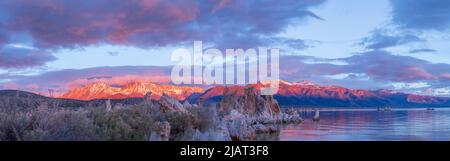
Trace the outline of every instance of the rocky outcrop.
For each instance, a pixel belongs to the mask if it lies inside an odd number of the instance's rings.
[[[150,112],[152,117],[156,118],[145,139],[162,141],[171,139],[176,140],[215,140],[219,141],[236,140],[255,140],[258,133],[272,133],[278,130],[278,123],[283,122],[283,118],[293,118],[292,115],[286,115],[281,112],[277,102],[273,97],[260,95],[257,89],[249,87],[245,90],[243,95],[230,94],[223,98],[220,104],[212,105],[211,106],[192,104],[187,101],[181,103],[168,95],[164,94],[158,99],[153,98],[153,93],[149,92],[145,94],[143,98],[135,98],[123,100],[110,99],[89,101],[69,100],[51,98],[47,98],[37,95],[25,93],[13,92],[7,92],[12,96],[7,95],[0,101],[0,105],[9,106],[11,101],[19,97],[27,97],[26,101],[26,105],[31,104],[38,106],[53,108],[54,107],[61,107],[56,105],[67,105],[62,107],[98,107],[106,111],[117,112],[121,109],[126,110],[132,107],[142,107],[149,110],[144,112]],[[189,126],[185,124],[179,124],[179,118],[187,118],[183,121],[188,122]]]
[[[192,138],[193,141],[232,141],[231,136],[228,129],[226,125],[222,122],[216,127],[210,129],[206,131],[202,132],[201,131],[197,129],[194,134]]]
[[[249,120],[243,119],[236,119],[238,120],[233,120],[227,121],[227,126],[231,139],[237,141],[242,141],[255,140],[256,138],[256,131],[252,124],[247,121]]]
[[[112,109],[112,107],[111,100],[109,99],[105,101],[105,107],[106,111],[111,111]]]
[[[184,101],[183,106],[185,109],[188,109],[193,107],[194,106],[187,101]]]
[[[144,96],[144,101],[149,102],[151,102],[153,100],[152,96],[152,92],[147,92]]]
[[[258,133],[271,133],[275,132],[279,130],[278,124],[264,124],[258,123],[252,126],[255,128],[255,132]]]
[[[288,124],[294,124],[301,123],[303,120],[303,118],[301,118],[297,110],[291,108],[289,109],[285,109],[282,113],[281,115],[282,119],[281,119],[283,123]]]
[[[153,98],[153,94],[150,92],[148,92],[144,97],[143,105],[149,106],[153,108],[157,108],[159,111],[164,112],[181,112],[186,113],[187,111],[183,104],[182,104],[177,100],[165,94],[162,95],[159,99],[160,100],[156,100]]]
[[[187,111],[183,106],[178,100],[174,99],[169,96],[165,94],[163,94],[158,102],[161,105],[161,109],[164,111],[172,111],[187,112]]]
[[[152,107],[158,107],[161,112],[173,111],[182,112],[190,116],[201,117],[195,119],[205,119],[204,116],[211,116],[213,125],[206,129],[192,128],[185,130],[184,140],[194,140],[198,141],[207,140],[213,140],[217,141],[222,140],[255,140],[258,133],[271,133],[278,132],[280,123],[300,123],[302,120],[297,112],[292,112],[283,113],[280,108],[277,101],[271,96],[260,95],[258,90],[250,86],[245,89],[244,94],[229,94],[225,95],[218,105],[218,113],[214,110],[214,112],[205,115],[204,111],[200,113],[194,114],[194,113],[202,108],[215,109],[217,106],[209,104],[209,106],[191,104],[187,101],[181,103],[177,100],[173,99],[168,95],[164,95],[158,100],[151,99],[151,94],[147,94],[145,98],[144,97],[145,102],[150,103]]]
[[[169,122],[165,121],[161,122],[159,122],[155,124],[155,131],[151,131],[149,136],[148,139],[150,141],[168,141],[170,137],[171,126],[170,126]]]
[[[219,110],[219,114],[226,123],[232,140],[254,140],[257,133],[270,133],[278,131],[278,127],[277,123],[281,123],[284,115],[282,115],[280,108],[276,100],[272,96],[268,96],[260,95],[258,90],[251,86],[248,86],[245,90],[244,94],[230,93],[226,88],[224,91],[224,95],[223,99],[219,103],[220,108]]]
[[[246,120],[250,122],[271,123],[275,123],[280,121],[281,117],[280,107],[275,99],[271,96],[265,96],[259,95],[259,91],[252,87],[245,88],[245,95],[239,96],[233,94],[229,95],[225,95],[220,104],[220,108],[219,113],[226,119],[230,120],[245,117]]]

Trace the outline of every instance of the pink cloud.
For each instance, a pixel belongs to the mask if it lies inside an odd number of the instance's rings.
[[[155,46],[179,44],[193,39],[212,40],[225,36],[229,38],[224,41],[214,42],[220,45],[230,44],[239,40],[252,40],[256,42],[265,42],[260,35],[272,36],[284,29],[292,19],[300,19],[317,16],[310,11],[309,7],[322,4],[325,0],[303,1],[292,0],[278,1],[250,1],[208,0],[204,1],[196,0],[192,1],[178,0],[106,0],[84,1],[60,0],[7,0],[0,2],[10,17],[6,24],[10,32],[28,31],[40,48],[74,47],[102,43],[144,46]],[[230,4],[234,7],[229,8]]]
[[[405,71],[399,76],[403,79],[416,79],[416,78],[424,80],[432,80],[437,79],[437,77],[430,73],[426,70],[422,68],[418,67],[409,67],[403,70]]]
[[[450,73],[443,73],[445,74],[441,74],[441,78],[448,79],[450,80]]]
[[[17,84],[12,82],[7,82],[9,83],[5,83],[1,84],[1,87],[4,89],[18,89],[21,87]]]
[[[56,57],[55,57],[49,53],[44,51],[33,49],[17,48],[13,47],[3,46],[0,45],[0,68],[27,68],[32,67],[41,66],[47,63],[47,62],[56,60]]]

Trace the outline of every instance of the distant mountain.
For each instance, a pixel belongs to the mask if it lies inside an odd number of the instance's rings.
[[[55,98],[51,98],[32,93],[23,91],[15,90],[0,90],[0,110],[23,110],[36,109],[41,107],[44,108],[73,108],[94,107],[105,106],[105,100],[100,99],[98,100],[87,101],[72,99]],[[145,99],[141,98],[130,98],[124,99],[111,100],[111,104],[139,104]]]
[[[151,83],[131,83],[121,87],[113,87],[104,83],[93,83],[81,88],[74,89],[66,93],[59,98],[51,98],[27,92],[12,90],[0,90],[0,108],[13,108],[17,107],[32,108],[38,107],[43,105],[51,107],[89,107],[104,106],[106,99],[112,99],[112,104],[138,104],[144,101],[144,97],[148,92],[152,92],[151,99],[159,99],[165,93],[167,97],[171,97],[180,101],[187,100],[191,103],[197,103],[200,101],[204,103],[216,103],[220,101],[224,95],[230,95],[241,96],[245,94],[245,89],[250,86],[260,90],[264,86],[261,84],[255,84],[244,86],[235,85],[231,86],[215,86],[205,91],[201,88],[195,87],[168,85],[162,85]],[[293,82],[279,81],[279,91],[274,97],[282,107],[372,107],[392,106],[395,107],[450,107],[450,98],[441,97],[425,96],[395,92],[387,90],[379,90],[375,91],[352,89],[336,86],[324,86],[305,81],[299,82]]]
[[[84,87],[78,88],[73,89],[62,95],[60,98],[65,98],[83,100],[106,99],[117,99],[134,98],[143,97],[149,92],[151,92],[153,98],[157,99],[163,95],[164,93],[171,97],[179,100],[183,100],[194,93],[200,93],[204,92],[203,88],[197,87],[182,86],[168,85],[163,85],[152,83],[148,83],[138,82],[130,83],[120,87],[113,87],[105,83],[99,82],[90,84]]]
[[[336,86],[321,86],[307,81],[297,82],[293,82],[279,81],[279,92],[273,97],[278,101],[281,106],[293,106],[300,107],[304,106],[313,107],[377,107],[384,106],[407,107],[424,107],[428,106],[439,107],[450,106],[450,98],[435,97],[401,93],[385,90],[372,91],[352,89]],[[203,101],[207,103],[220,101],[224,94],[227,95],[232,94],[243,95],[246,86],[236,86],[217,86],[209,89],[202,94],[196,94],[186,98],[191,102]],[[249,86],[259,89],[263,86],[260,84],[253,84]]]

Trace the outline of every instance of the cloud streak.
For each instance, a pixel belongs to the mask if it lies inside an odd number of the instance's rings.
[[[364,38],[360,44],[364,46],[368,49],[376,50],[403,45],[411,43],[422,43],[427,41],[421,38],[420,38],[414,34],[408,34],[410,33],[402,34],[390,34],[384,31],[375,30],[370,37],[368,37]]]
[[[29,68],[34,67],[41,66],[48,62],[56,60],[56,57],[47,52],[33,49],[21,48],[14,47],[8,46],[0,46],[0,68],[12,69],[10,68],[18,69]]]
[[[403,82],[407,83],[422,82],[426,82],[436,87],[447,86],[450,82],[448,71],[450,71],[450,64],[445,64],[433,63],[409,56],[405,56],[395,55],[386,51],[370,51],[361,53],[349,57],[334,59],[317,59],[317,63],[308,63],[315,58],[300,56],[285,56],[280,59],[281,62],[280,67],[281,78],[293,81],[304,80],[311,80],[331,84],[340,84],[348,87],[367,88],[380,88],[384,87],[391,82]],[[345,62],[341,64],[335,64],[334,61]],[[355,86],[354,82],[359,82],[358,86]]]
[[[423,49],[415,49],[408,52],[414,54],[419,53],[436,53],[437,51],[437,50],[425,48],[421,48]]]
[[[20,0],[7,0],[0,3],[8,14],[8,18],[5,23],[8,27],[8,33],[23,31],[29,31],[38,46],[44,48],[73,47],[104,43],[113,44],[143,46],[159,46],[176,44],[197,39],[206,41],[223,39],[216,44],[222,46],[232,46],[237,42],[260,44],[267,43],[265,39],[280,32],[294,20],[301,20],[308,17],[320,18],[312,12],[308,8],[322,4],[325,0],[317,0],[299,1],[295,0],[277,1],[259,1],[255,0],[241,1],[215,0],[202,1],[164,0],[132,0],[128,1],[118,0],[77,1],[67,0],[38,0],[34,1]]]
[[[395,24],[404,29],[410,29],[420,31],[433,30],[440,31],[444,31],[449,29],[450,21],[450,1],[446,0],[390,0],[393,9],[392,14],[392,20]]]

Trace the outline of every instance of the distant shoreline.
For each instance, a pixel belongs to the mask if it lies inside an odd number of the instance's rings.
[[[378,111],[378,108],[370,107],[352,107],[348,108],[344,107],[280,107],[283,109],[295,109],[300,112],[313,112],[317,109],[319,109],[321,111],[332,111],[330,112],[337,111]],[[390,109],[393,111],[407,111],[416,110],[420,111],[423,110],[427,110],[428,108],[432,108],[437,111],[442,110],[450,110],[450,107],[394,107]],[[383,110],[380,106],[380,111],[384,111]]]

